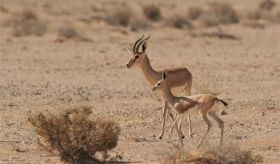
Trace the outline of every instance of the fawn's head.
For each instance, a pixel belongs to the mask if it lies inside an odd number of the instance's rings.
[[[147,40],[151,37],[149,36],[146,38],[145,39],[143,34],[142,37],[135,41],[135,42],[131,48],[129,48],[132,53],[133,56],[132,57],[127,64],[127,68],[129,68],[142,62],[145,55],[145,51],[147,47]],[[140,52],[139,49],[141,46],[142,48],[142,49]]]
[[[162,89],[166,84],[167,71],[165,69],[162,73],[162,77],[152,88],[153,91],[155,91],[159,89]]]

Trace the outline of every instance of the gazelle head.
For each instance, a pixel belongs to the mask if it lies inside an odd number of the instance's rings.
[[[162,77],[152,88],[153,91],[155,91],[159,89],[162,89],[166,84],[167,71],[165,69],[162,73]]]
[[[146,38],[145,39],[143,34],[142,37],[135,41],[135,42],[131,48],[130,49],[133,55],[132,57],[127,64],[127,68],[129,68],[136,64],[138,64],[142,62],[145,55],[145,51],[147,47],[147,40],[151,37],[149,36]],[[142,47],[142,51],[139,51],[139,48]]]

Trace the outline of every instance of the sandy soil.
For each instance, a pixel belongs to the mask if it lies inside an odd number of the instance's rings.
[[[280,86],[280,25],[270,25],[263,29],[254,29],[238,25],[222,26],[223,30],[238,37],[238,40],[232,40],[202,37],[191,37],[188,30],[180,30],[159,26],[143,31],[132,32],[125,28],[109,26],[101,22],[88,24],[78,20],[82,16],[92,12],[90,6],[95,3],[89,0],[81,4],[73,2],[66,5],[64,1],[52,6],[52,12],[46,12],[43,7],[46,1],[38,2],[34,0],[23,1],[17,0],[0,0],[10,12],[0,12],[0,23],[3,24],[14,12],[27,8],[33,8],[49,25],[48,33],[43,36],[13,37],[10,27],[0,26],[0,151],[0,163],[53,163],[58,160],[59,156],[53,156],[37,145],[36,135],[27,119],[31,111],[58,110],[71,104],[89,104],[93,106],[94,113],[92,117],[101,116],[115,120],[120,126],[122,130],[118,146],[111,152],[121,155],[124,161],[133,162],[152,163],[163,159],[162,155],[173,151],[173,145],[177,143],[177,136],[173,135],[170,139],[167,133],[162,140],[155,138],[160,133],[161,123],[161,110],[163,103],[156,94],[151,91],[151,87],[145,79],[139,68],[129,69],[125,66],[131,56],[126,50],[127,45],[131,43],[143,33],[151,34],[147,52],[153,66],[157,69],[179,66],[187,67],[193,74],[194,80],[194,94],[206,89],[222,93],[218,96],[229,102],[229,107],[225,110],[230,114],[222,117],[225,122],[225,142],[234,142],[244,149],[263,156],[265,163],[279,163],[280,159],[280,94],[279,90]],[[85,36],[91,39],[91,42],[68,40],[64,42],[55,42],[57,34],[55,29],[64,24],[72,24]],[[193,149],[201,137],[205,128],[199,117],[193,117],[194,139],[185,138],[185,147]],[[219,135],[219,128],[215,125],[209,136],[207,144],[214,145],[218,143]],[[244,4],[238,0],[235,5],[240,8],[250,5],[254,1],[248,1]],[[167,128],[171,127],[171,118],[167,119]],[[187,135],[187,124],[185,120],[183,130]],[[134,0],[131,4],[142,4]],[[171,2],[177,5],[182,1]]]

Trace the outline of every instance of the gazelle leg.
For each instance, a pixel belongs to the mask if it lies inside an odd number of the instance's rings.
[[[223,139],[224,127],[224,121],[219,118],[216,114],[215,112],[211,112],[213,113],[209,113],[209,117],[210,115],[216,122],[217,120],[218,125],[219,123],[219,127],[221,130],[221,134],[220,145],[224,144],[223,143]]]
[[[173,122],[175,119],[175,118],[172,113],[171,111],[171,107],[169,105],[168,103],[167,107],[169,115],[172,119]]]
[[[191,117],[192,116],[188,115],[189,129],[189,137],[192,138],[193,138],[192,129],[191,121]]]
[[[174,120],[170,129],[170,137],[172,135],[174,126],[173,125],[177,119],[179,115],[179,114],[175,116],[175,120]],[[176,126],[177,126],[177,125],[176,124]]]
[[[202,119],[205,121],[206,125],[206,131],[200,142],[197,146],[198,147],[200,147],[203,142],[204,141],[212,126],[212,125],[208,118],[207,117],[207,113],[202,113]]]
[[[181,127],[182,129],[182,125],[183,117],[178,121],[178,125],[177,125],[180,132],[181,138],[184,139],[185,137],[182,132]]]
[[[178,126],[178,122],[183,118],[183,114],[178,114],[174,122],[173,123],[172,127],[175,127],[180,141],[180,145],[183,146],[183,143],[180,131]]]
[[[186,93],[189,97],[191,94],[192,80],[192,78],[190,78],[187,85],[185,87]],[[188,115],[189,129],[189,136],[191,139],[193,134],[192,133],[192,128],[190,115]]]
[[[168,109],[169,111],[168,107],[169,109],[169,105],[167,101],[165,99],[165,103],[164,106],[162,110],[162,130],[159,136],[157,137],[160,139],[162,139],[162,137],[164,134],[164,130],[166,118],[166,113]],[[174,119],[173,116],[172,118]]]

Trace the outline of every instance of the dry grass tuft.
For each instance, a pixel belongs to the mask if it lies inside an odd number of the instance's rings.
[[[160,8],[155,5],[148,5],[143,7],[143,12],[145,16],[149,19],[153,21],[158,21],[160,20],[162,16],[161,17],[161,12]]]
[[[203,150],[199,150],[187,151],[177,150],[174,154],[170,155],[166,161],[163,163],[168,164],[188,164],[192,163],[199,164],[250,164],[259,163],[263,161],[261,156],[259,155],[254,155],[249,151],[243,151],[235,144],[227,144],[222,147],[206,148]]]
[[[257,20],[261,19],[261,11],[257,9],[253,10],[248,10],[243,14],[240,16],[244,19],[251,20]]]
[[[131,22],[130,26],[130,30],[133,31],[137,31],[141,29],[149,29],[147,28],[151,27],[151,23],[145,19],[139,18],[134,18]]]
[[[264,24],[254,20],[244,20],[240,22],[242,23],[241,24],[244,26],[252,28],[260,29],[264,29],[265,27],[265,25]]]
[[[58,42],[64,42],[65,40],[72,39],[78,41],[87,41],[85,42],[91,41],[90,39],[83,36],[78,33],[74,27],[70,26],[64,26],[58,29],[58,38],[55,40]]]
[[[196,6],[192,6],[188,8],[187,13],[187,18],[190,20],[195,20],[199,18],[203,13],[205,11],[200,7]]]
[[[5,6],[1,5],[0,8],[0,12],[4,13],[8,13],[9,11]]]
[[[232,6],[232,5],[228,3],[217,2],[215,3],[209,3],[205,8],[197,7],[190,7],[187,12],[187,17],[189,20],[196,21],[194,24],[195,24],[199,27],[210,27],[217,26],[221,24],[232,24],[237,23],[239,22],[239,18],[236,11],[235,10]]]
[[[106,22],[110,25],[117,25],[126,27],[130,24],[131,18],[131,12],[130,8],[129,8],[126,6],[118,6],[120,7],[116,7],[111,10],[113,11],[110,11],[105,20],[106,20]]]
[[[193,37],[207,37],[212,38],[225,39],[234,40],[238,40],[239,38],[234,35],[227,33],[224,32],[220,30],[216,31],[208,32],[203,32],[197,33],[199,32],[194,33],[196,32],[192,32],[189,34]],[[208,88],[200,88],[201,93],[210,93],[210,90],[206,89]]]
[[[44,35],[47,31],[47,25],[38,18],[38,17],[33,11],[29,10],[25,10],[20,13],[18,13],[14,14],[12,18],[10,20],[6,21],[6,26],[9,26],[13,27],[13,35],[16,36],[26,36],[33,35],[40,36]]]
[[[264,10],[257,9],[253,10],[249,10],[245,12],[240,16],[241,18],[241,23],[246,26],[255,28],[264,28],[265,25],[269,23],[278,23],[280,22],[280,18],[277,14],[277,13],[267,10]]]
[[[277,4],[272,0],[264,0],[259,4],[259,8],[263,10],[270,10]]]
[[[232,5],[228,3],[224,3],[220,2],[221,3],[209,3],[209,9],[208,14],[213,15],[216,17],[219,22],[219,23],[224,24],[229,24],[238,23],[239,21],[237,14],[235,10],[232,6]]]
[[[211,15],[206,14],[202,14],[204,15],[201,15],[198,19],[196,23],[197,26],[200,27],[204,28],[217,26],[219,25],[219,21],[216,16],[209,14]]]
[[[272,23],[278,23],[280,22],[280,18],[279,11],[278,12],[276,7],[274,11],[274,7],[276,4],[274,1],[270,0],[264,0],[259,4],[259,8],[248,10],[244,11],[244,12],[239,14],[242,21],[241,21],[243,25],[254,28],[264,28],[265,24]]]
[[[167,20],[167,23],[172,27],[178,28],[179,29],[188,28],[188,29],[192,28],[192,24],[185,18],[181,16],[176,15]]]
[[[106,153],[117,145],[118,139],[120,132],[120,128],[114,122],[106,120],[100,119],[93,120],[89,119],[89,116],[92,112],[91,107],[85,106],[77,106],[72,108],[71,108],[64,111],[59,114],[54,114],[47,112],[45,113],[41,112],[34,114],[29,117],[29,121],[35,128],[36,133],[43,138],[45,142],[49,144],[52,150],[54,149],[58,151],[62,159],[62,160],[74,163],[80,160],[85,160],[89,159],[94,160],[94,156],[96,152],[102,152]]]

